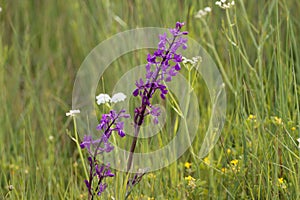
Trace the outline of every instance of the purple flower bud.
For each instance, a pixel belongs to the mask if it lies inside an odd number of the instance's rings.
[[[139,92],[139,89],[135,89],[133,93],[134,96],[138,96]]]
[[[174,57],[173,58],[175,62],[182,62],[182,56],[178,54],[174,54]]]
[[[106,173],[105,171],[105,176],[108,177],[114,177],[115,175],[110,171],[112,170],[107,169]]]
[[[91,186],[88,180],[84,180],[85,183],[87,188],[88,188],[89,192],[91,190]]]
[[[125,132],[122,130],[118,130],[118,133],[120,137],[124,137],[125,136]]]
[[[171,82],[172,80],[172,76],[168,75],[166,79],[166,82]],[[164,97],[163,99],[165,99]],[[164,96],[165,96],[165,95],[164,94]]]
[[[160,96],[164,101],[165,99],[165,95],[161,93]]]
[[[179,63],[176,63],[174,67],[175,70],[178,71],[182,68],[181,67]]]
[[[97,194],[99,196],[103,193],[107,186],[107,184],[104,184],[100,183],[99,186],[99,190]]]
[[[108,153],[112,151],[114,148],[115,147],[109,144],[111,143],[108,142],[104,143],[104,148],[100,150],[102,150],[103,153],[104,151]]]
[[[151,68],[151,64],[149,63],[147,63],[146,66],[146,71],[149,72],[150,72]]]
[[[175,68],[177,67],[174,67],[170,68],[170,69],[168,73],[168,75],[172,77],[172,76],[176,76],[177,73]]]
[[[159,122],[157,117],[154,117],[153,122],[154,124],[158,124]]]
[[[157,117],[161,114],[160,109],[159,107],[152,106],[150,112],[150,113],[152,116],[156,116]]]
[[[98,164],[96,164],[95,167],[96,174],[99,176],[100,179],[102,177],[102,173],[105,167],[104,165],[101,165],[100,169]]]
[[[151,63],[156,63],[156,62],[155,59],[156,61],[156,56],[154,55],[155,56],[151,56],[151,54],[148,54],[147,59],[148,62]]]
[[[176,22],[176,29],[180,29],[186,24],[184,22]]]
[[[154,52],[154,56],[159,57],[161,57],[163,55],[164,51],[159,49]]]

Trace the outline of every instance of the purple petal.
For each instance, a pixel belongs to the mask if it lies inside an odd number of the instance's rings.
[[[176,76],[177,72],[176,73],[175,67],[173,67],[169,70],[168,75],[171,76]]]
[[[175,62],[182,62],[182,56],[178,54],[174,54],[174,57],[173,58]]]
[[[99,190],[97,194],[99,196],[103,193],[107,186],[108,185],[104,184],[100,183],[99,186]]]
[[[153,122],[154,124],[158,124],[159,122],[157,117],[154,117]]]
[[[125,132],[123,130],[119,130],[118,133],[120,137],[124,137],[125,136]]]
[[[170,82],[172,79],[171,75],[170,77],[169,75],[165,80],[166,82]],[[161,97],[164,99],[166,98]]]
[[[181,29],[182,27],[182,25],[183,27],[185,23],[183,22],[176,22],[176,29]]]
[[[108,153],[109,152],[111,152],[114,148],[115,147],[109,144],[111,143],[106,142],[108,143],[103,144],[105,145],[105,147],[104,151]]]
[[[181,67],[179,63],[176,63],[176,65],[174,67],[176,71],[178,71],[182,68]]]
[[[112,177],[116,176],[111,172],[112,171],[108,169],[105,173],[105,176]]]
[[[139,89],[135,89],[133,93],[134,96],[138,96],[139,92]]]
[[[87,190],[91,190],[91,187],[88,180],[84,180],[85,183],[87,188],[89,189]]]
[[[155,106],[151,107],[151,109],[150,113],[152,116],[156,116],[156,117],[160,115],[161,111],[160,113],[160,108],[158,107],[153,107]]]
[[[104,165],[101,165],[100,169],[97,163],[95,166],[95,168],[97,175],[102,176],[102,173],[104,169]]]

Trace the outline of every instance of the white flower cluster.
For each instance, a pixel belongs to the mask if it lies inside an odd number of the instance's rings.
[[[228,0],[219,0],[221,1],[216,1],[215,4],[224,9],[228,9],[235,5],[235,2],[234,1],[228,2],[226,1]]]
[[[80,110],[71,110],[65,114],[67,115],[65,116],[75,116],[75,115],[80,113]]]
[[[209,7],[205,7],[203,10],[199,10],[195,16],[195,18],[200,18],[206,15],[213,10]]]
[[[202,58],[199,56],[195,56],[197,57],[192,57],[192,59],[189,59],[185,57],[182,57],[182,60],[183,64],[191,63],[189,64],[194,65],[198,63],[198,62],[202,62]]]
[[[112,103],[118,103],[116,102],[124,101],[126,99],[126,95],[122,93],[118,93],[114,94],[111,98],[108,94],[104,94],[102,93],[97,96],[96,97],[97,103],[98,105],[107,103],[111,102]]]

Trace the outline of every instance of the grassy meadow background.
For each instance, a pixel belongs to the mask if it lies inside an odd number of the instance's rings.
[[[87,191],[83,182],[84,174],[76,146],[67,134],[67,130],[73,131],[72,121],[64,115],[71,108],[73,83],[80,65],[91,50],[102,41],[119,32],[138,27],[173,27],[176,21],[186,21],[185,30],[209,52],[221,71],[226,85],[227,97],[227,113],[225,125],[218,143],[207,157],[199,159],[191,153],[200,149],[201,137],[196,137],[192,147],[176,162],[166,168],[146,175],[132,193],[130,199],[300,199],[300,151],[297,140],[300,136],[299,118],[300,64],[299,42],[300,26],[300,0],[237,0],[234,7],[224,10],[215,5],[213,1],[198,0],[164,1],[157,0],[145,1],[104,1],[54,0],[48,1],[18,0],[8,1],[0,0],[0,88],[0,199],[87,199]],[[209,103],[205,84],[200,80],[194,87],[199,98],[201,115],[199,130],[205,129],[210,118],[208,107]],[[113,63],[110,73],[120,74],[121,65],[134,66],[145,61],[146,51],[142,51],[139,57],[131,58],[130,54]],[[101,199],[118,199],[118,183],[113,179]],[[212,12],[199,20],[194,17],[196,11],[210,5]],[[107,91],[113,83],[108,80],[103,80]]]

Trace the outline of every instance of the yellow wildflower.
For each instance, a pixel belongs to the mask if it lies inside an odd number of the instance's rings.
[[[195,179],[193,177],[189,175],[190,176],[185,177],[185,180],[188,181],[195,181]]]
[[[278,182],[281,184],[284,183],[284,179],[282,178],[278,178]]]
[[[230,154],[231,153],[231,149],[228,148],[227,150],[227,154]]]
[[[156,175],[154,173],[150,173],[146,176],[150,179],[152,179],[156,178]]]
[[[208,157],[205,157],[204,160],[203,160],[205,164],[210,165],[210,161]]]
[[[236,166],[237,165],[239,161],[237,159],[233,159],[235,160],[230,161],[230,164]]]
[[[255,120],[256,118],[256,116],[251,114],[248,116],[248,120]]]
[[[282,119],[276,116],[274,118],[276,124],[281,125],[283,124]]]
[[[294,131],[296,130],[296,127],[291,127],[291,130]]]
[[[232,166],[231,170],[235,173],[239,172],[240,171],[240,167]]]
[[[280,177],[282,178],[278,178],[278,184],[281,188],[285,189],[286,187],[285,183],[283,182],[285,182],[284,178]]]
[[[195,179],[196,181],[196,179],[189,175],[190,176],[185,177],[185,180],[188,181],[188,186],[194,189],[196,186]]]
[[[192,163],[187,162],[186,161],[184,165],[185,167],[185,168],[189,169],[191,167]]]
[[[224,173],[226,173],[227,169],[224,167],[220,170]]]

